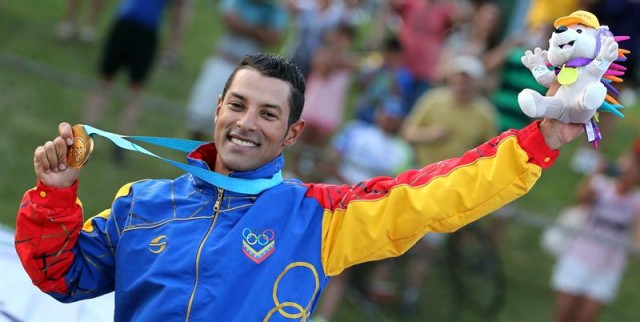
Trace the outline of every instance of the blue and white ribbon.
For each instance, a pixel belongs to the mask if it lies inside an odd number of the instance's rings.
[[[258,194],[283,182],[281,170],[269,178],[251,179],[231,177],[202,168],[179,162],[159,156],[139,145],[129,140],[137,141],[186,153],[190,152],[206,142],[175,138],[140,136],[128,136],[116,134],[98,129],[89,125],[83,125],[86,133],[90,136],[97,135],[106,138],[121,148],[142,153],[162,160],[211,184],[226,190],[247,194]]]

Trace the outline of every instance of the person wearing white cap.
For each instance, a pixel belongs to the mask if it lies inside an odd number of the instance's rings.
[[[457,155],[471,148],[495,135],[497,115],[494,106],[478,92],[478,86],[485,74],[483,65],[477,57],[464,55],[452,59],[446,68],[446,85],[429,91],[420,98],[412,110],[403,127],[402,133],[405,138],[416,147],[419,164],[430,163]]]

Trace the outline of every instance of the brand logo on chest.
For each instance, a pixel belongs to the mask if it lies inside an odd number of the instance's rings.
[[[259,264],[271,255],[275,250],[275,232],[271,229],[255,229],[245,228],[242,233],[243,237],[242,246],[242,251],[246,256],[257,264]]]
[[[165,235],[161,235],[151,240],[149,244],[149,251],[150,251],[155,254],[158,254],[164,251],[167,245],[167,236]]]

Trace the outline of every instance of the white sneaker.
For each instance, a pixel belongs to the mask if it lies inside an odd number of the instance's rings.
[[[61,40],[68,40],[73,36],[74,32],[74,27],[72,23],[67,21],[64,21],[59,23],[56,29],[56,33],[57,37]]]
[[[619,100],[622,105],[626,108],[634,106],[637,103],[638,99],[638,95],[635,88],[626,88],[621,91],[621,92],[619,96]]]
[[[571,167],[574,172],[578,173],[587,174],[593,172],[600,163],[602,159],[600,152],[591,147],[579,147],[576,151],[571,161]]]
[[[81,41],[87,43],[91,43],[95,42],[96,38],[96,34],[94,28],[90,26],[83,26],[80,31],[78,37]]]

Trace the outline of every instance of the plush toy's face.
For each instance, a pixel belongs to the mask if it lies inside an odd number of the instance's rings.
[[[561,66],[573,58],[581,57],[591,59],[595,58],[595,50],[597,42],[597,30],[593,28],[585,26],[581,24],[573,24],[566,27],[565,31],[562,25],[554,31],[549,41],[548,59],[551,64],[557,67]]]

